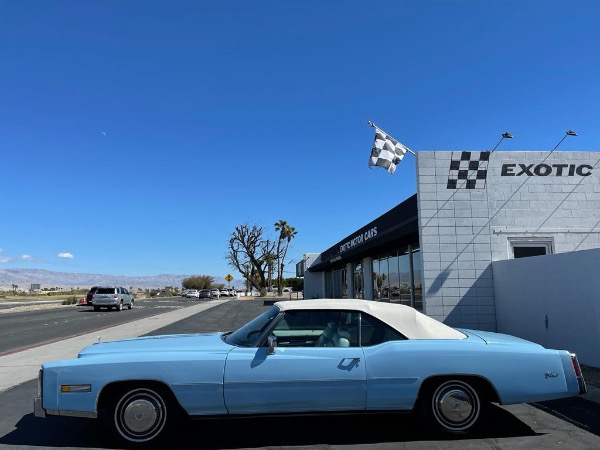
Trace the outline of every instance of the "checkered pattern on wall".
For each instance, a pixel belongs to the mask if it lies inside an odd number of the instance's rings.
[[[490,151],[475,152],[464,151],[460,152],[453,152],[451,160],[447,185],[447,189],[485,189],[486,185],[487,173]]]

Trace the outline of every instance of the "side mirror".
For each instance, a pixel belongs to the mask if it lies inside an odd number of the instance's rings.
[[[275,351],[276,346],[277,348],[277,338],[275,335],[271,335],[269,336],[268,337],[268,354],[273,354]]]

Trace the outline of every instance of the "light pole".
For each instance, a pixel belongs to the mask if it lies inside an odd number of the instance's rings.
[[[554,148],[552,151],[556,150],[558,147],[564,140],[567,136],[577,136],[577,133],[572,130],[567,130],[562,138]]]

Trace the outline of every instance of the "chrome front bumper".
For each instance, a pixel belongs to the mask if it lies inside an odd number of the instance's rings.
[[[43,408],[42,403],[42,396],[38,396],[34,397],[34,417],[46,418],[48,414],[49,415],[65,416],[69,417],[92,418],[97,418],[98,414],[95,412],[80,411],[64,410],[47,410]]]
[[[46,412],[44,408],[42,406],[42,397],[38,395],[38,396],[34,397],[34,416],[37,417],[46,418]]]

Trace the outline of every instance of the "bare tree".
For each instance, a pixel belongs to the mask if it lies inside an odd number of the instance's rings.
[[[274,224],[275,231],[279,231],[279,235],[276,247],[277,267],[277,273],[278,295],[281,296],[283,292],[283,273],[285,264],[285,260],[290,243],[291,240],[296,236],[297,232],[294,227],[288,225],[286,221],[280,220]]]
[[[236,227],[230,238],[228,250],[226,258],[231,266],[244,276],[251,286],[258,290],[266,289],[267,283],[267,274],[269,267],[269,262],[272,261],[275,247],[275,242],[263,239],[264,228],[255,224],[245,224]]]

